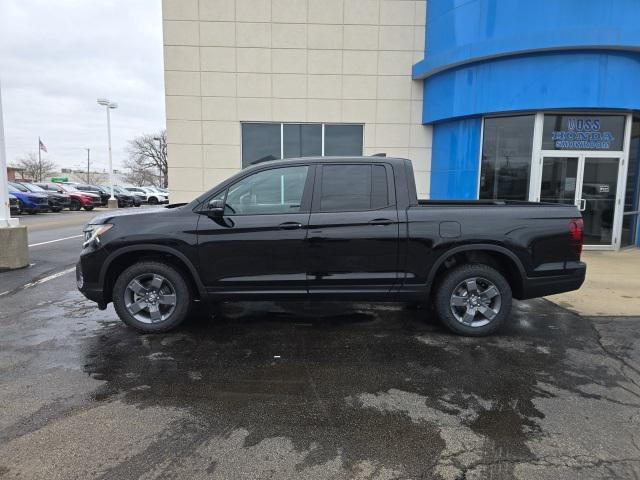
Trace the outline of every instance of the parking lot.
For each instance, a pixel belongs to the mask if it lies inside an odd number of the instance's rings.
[[[0,451],[0,478],[84,479],[89,478],[271,478],[278,479],[505,478],[639,478],[640,467],[640,317],[581,317],[542,299],[516,303],[511,325],[494,337],[474,339],[453,336],[440,327],[429,310],[415,310],[403,305],[272,303],[224,304],[209,313],[197,310],[186,325],[167,335],[141,335],[123,326],[111,307],[101,312],[76,291],[72,270],[81,246],[81,225],[96,212],[28,216],[31,268],[0,274]]]

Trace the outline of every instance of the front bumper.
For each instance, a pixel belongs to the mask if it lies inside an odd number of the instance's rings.
[[[46,212],[50,209],[48,202],[45,204],[23,204],[23,211],[36,213],[39,212]]]
[[[49,201],[49,207],[53,209],[61,209],[68,208],[70,205],[70,200],[66,199],[51,198]]]
[[[524,278],[522,295],[519,299],[523,300],[533,298],[562,293],[579,289],[584,282],[586,274],[586,264],[582,262],[576,262],[572,265],[576,267],[568,270],[564,274],[558,275],[534,277],[528,277]]]
[[[97,303],[100,309],[104,309],[109,301],[105,296],[103,286],[100,279],[100,274],[101,268],[104,263],[107,253],[102,249],[86,252],[84,250],[76,264],[76,281],[78,290],[88,299]]]

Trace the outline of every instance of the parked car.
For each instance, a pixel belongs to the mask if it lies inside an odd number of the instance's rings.
[[[13,194],[9,193],[8,195],[10,207],[10,215],[16,216],[21,214],[20,205],[18,199]]]
[[[95,194],[99,196],[101,200],[101,206],[107,206],[108,200],[110,197],[110,193],[105,189],[99,186],[94,185],[82,184],[72,184],[78,190]]]
[[[70,210],[75,211],[82,209],[89,211],[97,207],[101,206],[101,201],[99,196],[90,192],[84,192],[76,189],[73,185],[60,183],[51,183],[37,183],[37,185],[48,191],[53,191],[65,193],[70,196]]]
[[[47,195],[48,201],[49,211],[54,212],[59,212],[66,208],[70,208],[71,200],[70,196],[67,193],[47,190],[33,183],[23,183],[19,184],[34,193],[42,193]]]
[[[85,239],[76,272],[79,290],[103,309],[112,301],[121,320],[142,332],[163,332],[176,327],[186,318],[194,300],[207,304],[229,300],[286,299],[431,302],[443,323],[456,334],[476,336],[491,334],[508,320],[512,299],[526,299],[578,289],[584,282],[586,267],[581,261],[583,223],[576,206],[512,201],[418,201],[411,161],[378,157],[334,158],[323,157],[264,162],[243,170],[187,204],[145,210],[135,214],[108,214],[94,218],[84,229]]]
[[[10,182],[8,186],[9,193],[13,194],[18,200],[20,209],[22,213],[36,214],[42,212],[47,212],[49,208],[47,195],[42,193],[33,193],[18,183]]]
[[[168,196],[152,187],[126,187],[127,190],[143,196],[145,200],[145,202],[151,205],[163,204],[168,203]]]
[[[147,200],[145,195],[138,192],[129,191],[126,187],[122,187],[118,186],[117,188],[119,192],[123,194],[127,194],[131,196],[133,200],[132,199],[134,208],[135,207],[140,207],[144,202],[145,204]]]
[[[119,208],[122,208],[134,206],[135,200],[133,196],[130,192],[125,191],[117,186],[113,186],[114,197],[117,199]],[[108,193],[110,198],[111,187],[109,186],[99,185],[100,188],[105,189]]]

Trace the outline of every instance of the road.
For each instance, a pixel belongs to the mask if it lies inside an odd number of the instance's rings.
[[[640,478],[640,318],[583,318],[543,300],[516,303],[511,325],[497,336],[480,339],[456,337],[443,330],[428,310],[410,310],[402,305],[274,303],[226,304],[215,309],[214,314],[196,313],[179,331],[160,335],[140,335],[122,325],[111,307],[102,312],[76,292],[73,274],[66,274],[28,288],[15,288],[44,274],[59,273],[75,262],[81,239],[75,238],[29,248],[34,266],[24,271],[0,273],[1,291],[10,291],[0,301],[0,479],[153,479],[168,478],[379,479],[406,478],[463,479],[541,479]],[[87,219],[61,216],[51,225],[45,216],[29,219],[31,245],[79,234],[79,225]]]
[[[0,300],[2,295],[26,284],[45,279],[51,275],[70,270],[76,264],[82,243],[82,227],[92,218],[98,214],[105,211],[105,209],[99,209],[89,212],[71,212],[66,210],[62,212],[32,215],[23,215],[19,216],[21,225],[26,225],[28,230],[29,254],[30,267],[18,270],[9,274],[0,276]]]

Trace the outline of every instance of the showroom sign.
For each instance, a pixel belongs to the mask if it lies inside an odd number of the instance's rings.
[[[585,149],[608,150],[614,137],[613,133],[609,131],[601,131],[601,123],[600,119],[596,119],[568,118],[567,130],[553,131],[552,136],[556,149],[562,149],[581,150]]]
[[[622,150],[622,141],[624,134],[624,116],[579,116],[557,115],[545,115],[543,134],[543,149],[558,150]]]

